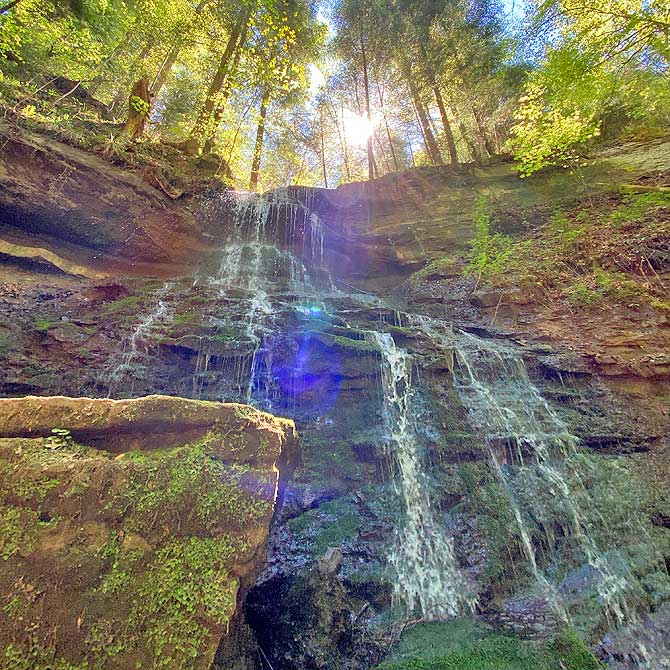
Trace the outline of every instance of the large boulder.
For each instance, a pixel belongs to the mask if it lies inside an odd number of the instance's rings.
[[[137,668],[208,669],[241,600],[263,565],[270,518],[281,490],[280,472],[290,469],[298,448],[293,423],[241,405],[202,402],[154,395],[136,400],[103,400],[30,397],[0,401],[0,596],[6,617],[0,631],[0,666],[12,668],[132,669]]]

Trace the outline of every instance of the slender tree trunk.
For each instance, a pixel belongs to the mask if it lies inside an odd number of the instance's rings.
[[[451,164],[458,164],[458,158],[454,135],[448,116],[447,109],[436,79],[435,74],[429,62],[425,49],[422,48],[424,69],[426,77],[435,97],[438,107],[447,143]]]
[[[166,82],[173,68],[184,45],[184,41],[179,36],[176,40],[168,53],[155,77],[151,87],[152,96],[156,99]],[[200,0],[194,11],[195,15],[199,17],[209,0]],[[193,25],[192,19],[187,26],[187,30]]]
[[[385,108],[382,90],[379,82],[379,78],[376,76],[376,83],[383,119],[391,153],[395,171],[399,171],[399,166],[394,145],[392,139]]]
[[[328,189],[328,183],[325,153],[324,127],[323,120],[323,113],[320,109],[320,130],[321,158],[323,178],[325,188]]]
[[[254,103],[256,99],[252,99],[248,104],[240,118],[234,134],[233,139],[230,145],[229,150],[227,161],[228,165],[230,165],[232,161],[234,152],[239,135],[241,131],[241,126]]]
[[[346,127],[344,123],[344,103],[345,102],[341,101],[341,107],[342,129],[342,138],[343,156],[346,176],[348,181],[351,181],[351,176],[349,164],[348,153],[348,148],[346,134]]]
[[[152,94],[157,97],[165,84],[176,62],[182,47],[181,43],[177,42],[171,48],[158,71],[151,85]]]
[[[427,152],[432,162],[436,165],[443,164],[442,156],[430,126],[429,120],[420,98],[416,85],[412,78],[411,73],[408,69],[405,75],[411,94],[426,146]]]
[[[415,160],[414,153],[411,141],[408,141],[408,146],[410,154],[411,162],[413,168],[417,166]]]
[[[437,103],[445,134],[451,163],[455,165],[458,164],[458,156],[453,131],[448,116],[446,107],[440,91],[436,83],[432,88]]]
[[[482,163],[482,158],[481,153],[478,148],[476,143],[471,138],[469,133],[463,122],[459,119],[458,125],[460,133],[463,139],[467,146],[471,156],[473,160],[477,163]]]
[[[466,90],[466,94],[465,96],[470,106],[478,128],[480,136],[486,151],[492,157],[496,152],[488,136],[480,114],[467,91],[467,88],[465,74],[465,65],[462,61],[457,50],[455,48],[453,51],[457,69]],[[445,29],[447,28],[443,25]]]
[[[213,111],[217,103],[219,95],[224,84],[228,70],[228,66],[241,33],[249,18],[249,9],[244,9],[239,17],[232,31],[214,77],[209,88],[204,102],[193,128],[186,148],[188,153],[197,154],[203,145],[207,135]]]
[[[259,175],[262,153],[267,109],[270,93],[270,86],[266,84],[262,95],[259,121],[257,131],[252,163],[250,179],[250,190],[255,191],[258,185]]]
[[[390,173],[392,170],[391,164],[390,164],[387,153],[384,148],[381,139],[381,133],[375,133],[374,138],[377,144],[379,154],[384,162],[387,173]]]
[[[481,115],[478,111],[475,104],[470,101],[470,105],[482,140],[485,148],[489,156],[493,156],[496,152],[489,138],[482,120]]]
[[[360,41],[362,58],[364,82],[364,87],[366,108],[367,122],[371,124],[370,99],[368,73],[367,60],[364,41],[361,34]],[[369,180],[371,182],[374,178],[374,163],[373,140],[372,134],[371,132],[367,139],[368,170]]]
[[[219,101],[213,115],[213,119],[210,130],[207,134],[203,147],[203,153],[209,153],[212,149],[215,135],[223,117],[232,89],[233,80],[232,78],[237,70],[246,39],[247,30],[248,24],[245,24],[241,34],[234,54],[233,61],[226,77],[226,81],[219,96]]]

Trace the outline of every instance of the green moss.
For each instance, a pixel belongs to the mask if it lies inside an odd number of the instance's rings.
[[[426,278],[431,275],[451,275],[454,267],[463,264],[458,256],[448,255],[433,260],[428,263],[422,268],[411,275],[408,280],[410,284],[415,287],[419,285]]]
[[[89,665],[87,661],[74,664],[59,656],[54,649],[35,640],[31,645],[18,645],[10,644],[5,650],[2,666],[3,670],[89,670]]]
[[[307,538],[312,543],[312,555],[317,558],[323,555],[328,547],[338,547],[347,542],[355,540],[362,525],[362,520],[355,507],[350,501],[343,498],[339,498],[322,504],[318,509],[311,510],[289,521],[289,528],[295,533]]]
[[[556,670],[561,667],[567,670],[596,670],[601,666],[573,631],[567,630],[554,641],[544,642],[524,640],[495,633],[488,627],[475,621],[462,619],[444,623],[423,623],[408,629],[391,652],[390,658],[379,666],[379,670]]]
[[[223,518],[238,527],[258,521],[269,513],[272,503],[262,492],[263,482],[255,478],[255,488],[251,490],[240,485],[240,480],[251,471],[248,466],[237,464],[229,465],[212,456],[212,445],[223,437],[210,434],[196,444],[172,449],[129,453],[126,468],[127,480],[124,486],[116,490],[113,498],[107,504],[108,508],[122,513],[130,530],[146,532],[148,528],[157,528],[164,524],[183,524],[184,510],[191,510],[190,517],[195,519],[208,531],[214,530]]]
[[[501,482],[485,462],[459,464],[457,472],[461,482],[464,496],[463,507],[469,511],[475,519],[476,527],[487,548],[485,576],[491,584],[510,588],[513,581],[527,576],[525,562],[520,565],[512,565],[512,557],[520,542],[518,527],[508,498]]]
[[[363,339],[354,339],[349,337],[333,336],[332,341],[332,345],[337,348],[345,349],[359,353],[368,353],[377,354],[379,353],[377,347],[373,344],[368,342]]]
[[[205,620],[221,625],[229,620],[234,612],[238,581],[228,573],[226,566],[232,555],[244,548],[240,541],[224,535],[217,538],[198,538],[174,539],[158,551],[140,578],[129,622],[131,628],[139,628],[147,638],[155,659],[154,668],[192,668],[209,634],[208,627],[200,623]]]
[[[571,305],[575,307],[587,307],[598,303],[602,298],[602,294],[592,289],[586,284],[580,281],[569,286],[565,289],[565,293]]]
[[[12,580],[2,584],[3,615],[38,622],[39,644],[32,645],[29,630],[20,621],[12,631],[14,646],[0,649],[0,666],[18,670],[100,670],[111,667],[145,667],[154,669],[192,670],[210,651],[235,609],[239,577],[229,572],[232,565],[247,565],[253,558],[261,530],[271,513],[274,474],[220,459],[221,440],[244,443],[243,435],[236,433],[224,437],[210,433],[194,445],[123,454],[118,458],[106,452],[82,448],[68,440],[56,448],[44,439],[3,440],[0,446],[0,559],[11,559],[11,566],[32,588],[24,593]],[[51,577],[38,568],[47,560],[53,562],[53,580],[76,574],[76,587],[80,587],[74,613],[72,601],[40,618],[33,595],[52,588]],[[54,621],[72,627],[79,611],[87,612],[80,629],[82,637],[65,660],[48,647]],[[62,514],[49,522],[40,522],[43,513]],[[80,519],[83,504],[96,516]],[[55,523],[62,524],[62,530],[49,528]]]
[[[127,313],[136,313],[141,307],[145,298],[144,296],[135,295],[131,295],[105,304],[102,311],[107,316],[115,316]]]
[[[42,316],[38,316],[33,319],[33,326],[34,330],[40,333],[46,333],[50,329],[56,326],[58,322],[51,319],[52,318]]]
[[[35,542],[34,533],[31,529],[37,522],[37,514],[25,509],[13,506],[0,505],[0,558],[7,560],[19,552],[29,552]]]
[[[3,329],[0,329],[0,357],[6,356],[15,350],[17,344],[16,339],[11,331]]]

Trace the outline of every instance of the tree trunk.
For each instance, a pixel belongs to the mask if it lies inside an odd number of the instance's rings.
[[[451,164],[455,165],[458,164],[458,158],[454,135],[448,116],[446,107],[440,91],[436,84],[432,86],[440,114],[447,142],[450,159]]]
[[[470,101],[470,105],[472,109],[473,113],[479,132],[485,148],[489,156],[494,156],[496,152],[492,144],[491,143],[487,133],[480,114],[476,108],[475,104]]]
[[[408,140],[407,145],[408,146],[411,160],[412,167],[415,169],[416,165],[413,148],[412,145],[411,140]]]
[[[324,131],[323,118],[323,113],[320,109],[320,135],[322,171],[323,175],[324,187],[328,190],[327,166],[326,168],[325,149]]]
[[[166,82],[173,68],[185,43],[179,36],[169,51],[154,80],[151,87],[152,96],[156,99]],[[209,0],[200,0],[194,11],[195,15],[199,16],[202,12],[208,1]],[[191,20],[183,31],[184,33],[193,25],[193,20]]]
[[[215,109],[210,130],[207,134],[203,147],[203,152],[207,153],[211,152],[213,145],[216,131],[223,117],[228,100],[232,91],[232,78],[237,70],[246,39],[248,23],[245,23],[237,45],[235,51],[232,64],[228,71],[225,83],[219,96],[219,101]]]
[[[468,131],[463,122],[459,120],[458,125],[460,133],[463,139],[467,146],[471,156],[473,160],[477,163],[482,163],[482,158],[481,153],[476,143],[472,140]]]
[[[411,72],[407,69],[405,73],[405,77],[407,81],[414,104],[415,108],[422,130],[427,152],[432,162],[436,165],[443,164],[441,153],[431,129],[429,120],[420,98],[416,85],[411,76]]]
[[[346,127],[344,121],[344,101],[341,101],[342,134],[343,158],[344,159],[345,171],[348,181],[351,181],[351,176],[349,164],[348,149],[346,134]]]
[[[149,91],[149,78],[145,75],[133,85],[129,98],[129,109],[128,118],[122,132],[128,136],[135,141],[144,135],[151,106],[151,99]]]
[[[197,154],[201,149],[206,139],[213,111],[217,103],[219,95],[224,84],[228,70],[228,66],[241,33],[249,18],[249,9],[244,9],[239,17],[232,31],[216,72],[208,90],[206,98],[195,123],[186,147],[188,153]]]
[[[266,84],[263,91],[261,102],[259,122],[258,124],[254,151],[253,155],[249,187],[251,191],[255,191],[258,185],[260,165],[261,161],[268,101],[270,94],[270,86]]]
[[[169,51],[158,72],[151,86],[151,90],[154,97],[156,99],[166,82],[176,62],[182,47],[181,43],[177,42]]]
[[[368,73],[366,53],[364,41],[362,35],[361,35],[360,39],[364,80],[364,87],[367,119],[369,124],[371,124],[370,99]],[[369,181],[374,180],[374,158],[372,133],[371,132],[367,139],[367,149],[369,173]]]
[[[384,101],[382,91],[378,77],[376,77],[376,83],[382,114],[384,121],[387,136],[394,166],[395,171],[399,171],[399,166],[395,149],[392,139],[387,117],[386,115]]]

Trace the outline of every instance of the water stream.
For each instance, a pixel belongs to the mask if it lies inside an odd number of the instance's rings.
[[[397,576],[394,582],[394,597],[409,615],[418,610],[418,615],[430,619],[439,619],[474,609],[475,601],[458,566],[454,553],[453,540],[437,517],[438,513],[431,501],[424,460],[420,450],[420,441],[415,425],[414,392],[412,382],[412,363],[407,351],[397,346],[390,334],[371,331],[367,335],[368,339],[377,346],[382,355],[381,375],[383,394],[383,410],[388,454],[397,467],[397,473],[393,480],[395,488],[403,503],[403,518],[396,530],[396,541],[389,555],[389,561]]]
[[[315,304],[327,305],[339,322],[350,327],[382,354],[378,359],[383,422],[383,448],[392,467],[392,486],[403,510],[386,560],[393,572],[393,602],[409,618],[417,616],[433,621],[475,612],[477,586],[459,565],[454,544],[455,523],[434,501],[437,496],[423,427],[418,424],[425,387],[416,380],[425,352],[413,353],[398,345],[388,330],[390,325],[408,326],[425,338],[431,348],[448,361],[454,388],[485,448],[484,455],[511,511],[520,548],[535,592],[541,593],[561,619],[571,621],[570,603],[562,582],[571,569],[588,568],[602,614],[611,629],[637,625],[637,609],[645,587],[616,547],[616,540],[591,496],[581,468],[579,442],[532,381],[518,348],[508,342],[477,337],[438,319],[403,313],[390,314],[380,297],[338,291],[324,266],[325,228],[308,201],[300,202],[293,193],[285,190],[266,195],[226,193],[234,224],[222,248],[217,270],[197,280],[219,295],[221,307],[214,320],[234,331],[232,354],[213,354],[208,343],[199,345],[190,387],[193,397],[201,397],[214,357],[228,381],[219,394],[208,388],[208,397],[242,400],[270,410],[272,367],[276,335],[286,336],[286,314],[302,313],[308,319]],[[153,307],[124,342],[106,381],[111,393],[132,376],[134,368],[147,351],[153,330],[164,325],[172,312],[167,298],[174,284],[168,283],[154,295]],[[640,658],[661,657],[661,652],[645,648],[636,650]],[[650,559],[653,569],[663,570],[660,552]],[[643,536],[642,525],[631,521],[629,531]],[[305,373],[298,365],[293,375]],[[230,398],[231,387],[239,392]]]
[[[578,441],[530,380],[524,361],[516,350],[507,343],[478,337],[428,317],[415,317],[411,319],[450,360],[454,383],[473,424],[485,438],[492,466],[506,494],[517,524],[523,550],[537,583],[561,617],[569,618],[558,587],[540,568],[534,536],[538,530],[544,534],[544,543],[551,556],[558,548],[556,524],[560,525],[561,535],[571,543],[572,562],[588,566],[597,577],[594,581],[598,599],[609,626],[636,623],[637,617],[635,607],[644,588],[625,559],[611,549],[617,539],[611,536],[606,519],[602,517],[579,471]],[[644,532],[640,523],[630,520],[629,531],[638,535]],[[658,554],[651,559],[653,569],[665,569]]]
[[[99,382],[102,387],[107,389],[107,397],[112,397],[123,384],[125,393],[133,394],[135,381],[134,376],[141,361],[149,352],[151,337],[154,332],[164,330],[167,321],[171,315],[168,298],[174,287],[174,281],[168,281],[157,291],[152,296],[152,305],[145,318],[138,323],[128,337],[123,338],[118,354],[109,361],[104,374],[100,377]]]

